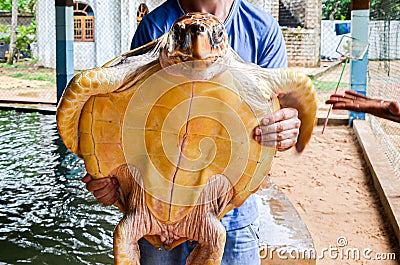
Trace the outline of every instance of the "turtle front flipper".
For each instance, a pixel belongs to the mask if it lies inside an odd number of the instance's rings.
[[[298,112],[298,116],[301,121],[300,131],[297,143],[296,144],[296,149],[298,152],[302,152],[309,141],[312,135],[316,120],[317,104],[316,93],[311,79],[305,74],[292,69],[284,68],[286,69],[263,69],[262,74],[261,82],[267,82],[267,84],[262,84],[261,86],[262,92],[268,95],[274,94],[281,95],[279,99],[281,106],[296,108]]]
[[[78,145],[78,132],[79,124],[82,108],[91,96],[101,94],[109,93],[117,90],[124,79],[126,75],[126,71],[110,68],[94,68],[75,75],[66,88],[57,108],[57,112],[56,116],[58,129],[61,137],[64,143],[68,149],[78,155],[80,155]]]

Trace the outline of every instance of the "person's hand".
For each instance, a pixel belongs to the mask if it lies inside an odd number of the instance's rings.
[[[280,151],[287,150],[295,145],[299,134],[299,130],[301,122],[298,117],[298,113],[296,109],[292,108],[283,108],[262,119],[261,126],[256,127],[254,131],[254,139],[264,146],[275,147]]]
[[[109,178],[93,179],[91,175],[87,174],[82,178],[82,182],[86,183],[86,188],[89,192],[93,192],[93,194],[99,203],[103,204],[104,206],[108,206],[112,205],[116,202],[119,197],[119,193],[118,191],[119,187],[119,183],[117,179],[113,177],[114,178]]]
[[[328,104],[332,104],[333,109],[343,109],[358,112],[365,112],[376,116],[394,121],[400,122],[400,106],[398,102],[394,101],[385,101],[377,99],[370,98],[358,93],[351,90],[347,90],[342,94],[334,94],[329,97],[331,98],[324,103]]]

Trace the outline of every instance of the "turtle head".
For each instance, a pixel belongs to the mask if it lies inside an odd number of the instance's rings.
[[[173,25],[169,33],[167,41],[161,51],[160,56],[160,62],[163,67],[164,68],[171,65],[183,63],[187,66],[194,68],[203,69],[208,67],[214,63],[221,60],[226,54],[228,50],[228,36],[224,25],[213,15],[206,13],[188,13],[177,20]]]

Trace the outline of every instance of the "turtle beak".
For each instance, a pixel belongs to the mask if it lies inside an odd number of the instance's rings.
[[[195,24],[190,27],[189,32],[191,32],[192,38],[191,37],[192,45],[192,58],[195,60],[203,60],[208,58],[210,54],[211,51],[206,48],[210,46],[209,41],[209,37],[206,29],[203,25],[199,24]]]
[[[196,37],[193,42],[193,49],[192,56],[194,60],[202,60],[207,59],[210,55],[210,51],[207,49],[204,48],[206,47],[204,44],[205,41],[209,41],[206,38]]]

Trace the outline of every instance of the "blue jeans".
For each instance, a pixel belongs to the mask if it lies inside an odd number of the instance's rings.
[[[235,230],[227,231],[227,238],[221,265],[260,265],[260,260],[258,244],[258,224],[257,220],[254,224]],[[172,251],[158,250],[151,245],[148,241],[143,238],[139,240],[141,260],[140,261],[141,265],[184,265],[187,257],[197,244],[198,243],[188,241],[176,247]]]

